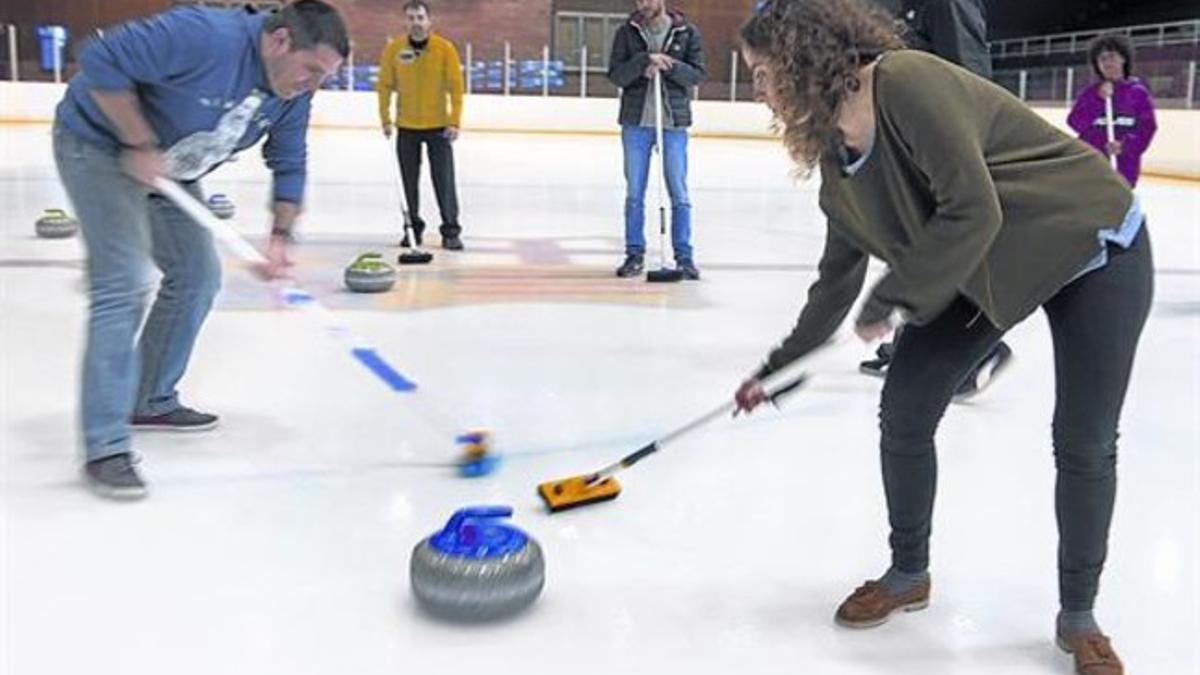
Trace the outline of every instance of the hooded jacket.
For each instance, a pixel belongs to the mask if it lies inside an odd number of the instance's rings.
[[[614,35],[608,77],[611,82],[622,89],[619,123],[623,125],[640,125],[647,95],[653,95],[651,88],[653,80],[645,77],[644,72],[650,61],[650,52],[644,17],[635,11]],[[667,109],[674,127],[683,128],[692,125],[691,90],[706,78],[706,71],[700,32],[679,12],[668,12],[671,24],[662,52],[675,59],[675,67],[663,73],[664,93]]]

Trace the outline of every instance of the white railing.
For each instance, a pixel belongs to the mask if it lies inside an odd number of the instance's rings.
[[[991,54],[995,57],[1033,56],[1076,53],[1086,51],[1091,40],[1103,34],[1118,33],[1129,37],[1135,47],[1159,47],[1186,44],[1200,44],[1200,19],[1182,21],[1128,26],[1062,33],[994,41],[990,43]]]
[[[993,74],[993,80],[1027,102],[1071,105],[1079,94],[1096,79],[1090,65],[1078,65],[1074,66],[1051,66],[1015,69],[997,69]],[[1145,64],[1135,72],[1150,89],[1155,101],[1155,106],[1161,108],[1196,108],[1200,103],[1197,99],[1197,61]]]
[[[10,79],[14,82],[18,81],[19,77],[18,55],[17,42],[17,27],[13,24],[6,24],[5,31],[7,35],[8,50],[10,66]]]

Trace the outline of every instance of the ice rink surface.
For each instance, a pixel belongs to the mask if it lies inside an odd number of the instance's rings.
[[[435,252],[432,266],[402,269],[396,289],[379,296],[350,295],[341,288],[341,269],[362,251],[398,252],[398,196],[391,150],[378,133],[319,129],[311,137],[309,193],[296,278],[422,388],[410,397],[387,390],[302,316],[274,305],[270,293],[226,255],[224,286],[181,387],[186,404],[222,415],[221,428],[208,434],[136,436],[152,496],[136,504],[107,503],[86,492],[79,479],[78,376],[85,317],[81,242],[36,240],[32,224],[43,208],[67,206],[51,160],[49,126],[0,126],[0,672],[15,675],[78,673],[353,675],[486,672],[996,675],[1070,672],[1070,660],[1051,643],[1056,593],[1051,447],[1052,357],[1044,316],[1038,312],[1009,335],[1018,358],[1004,378],[975,402],[952,407],[939,432],[940,481],[933,544],[934,599],[929,609],[862,633],[835,627],[832,612],[846,594],[887,567],[886,523],[878,465],[876,412],[879,382],[855,372],[873,348],[847,341],[821,358],[810,386],[776,409],[716,423],[621,475],[624,491],[617,501],[549,516],[533,492],[537,482],[592,471],[721,402],[790,328],[814,275],[824,231],[813,182],[795,182],[782,147],[762,141],[692,140],[690,173],[699,282],[660,286],[612,277],[621,257],[623,179],[617,138],[465,134],[456,147],[466,252]],[[1123,416],[1117,509],[1097,613],[1132,673],[1160,675],[1199,673],[1200,590],[1200,186],[1148,178],[1140,187],[1155,248],[1157,292]],[[462,627],[433,620],[417,610],[408,587],[409,551],[460,506],[493,503],[513,505],[516,523],[542,542],[547,560],[547,588],[530,611],[500,624]],[[206,191],[227,193],[237,206],[236,228],[258,242],[266,230],[269,177],[254,151],[205,180]],[[449,432],[490,428],[505,459],[498,473],[475,481],[455,476]],[[426,174],[421,212],[433,231],[439,221]],[[457,429],[433,425],[421,406],[439,408]],[[657,262],[657,234],[649,211],[650,267]]]

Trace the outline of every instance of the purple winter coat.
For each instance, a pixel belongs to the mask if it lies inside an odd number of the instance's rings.
[[[1150,144],[1157,128],[1151,95],[1145,85],[1136,77],[1115,82],[1113,100],[1113,112],[1115,139],[1123,143],[1122,153],[1118,156],[1118,171],[1132,186],[1136,185],[1140,172],[1141,157]],[[1079,134],[1080,138],[1100,151],[1106,153],[1107,140],[1105,102],[1099,91],[1100,81],[1082,91],[1068,117],[1068,125]]]

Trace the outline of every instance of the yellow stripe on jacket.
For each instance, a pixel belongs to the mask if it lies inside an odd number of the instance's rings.
[[[435,34],[431,34],[426,48],[420,52],[413,50],[407,35],[390,40],[383,51],[379,66],[379,78],[376,86],[381,124],[394,124],[401,128],[421,130],[461,125],[464,84],[461,65],[457,51],[451,42]],[[391,101],[393,93],[397,95],[393,117]]]

